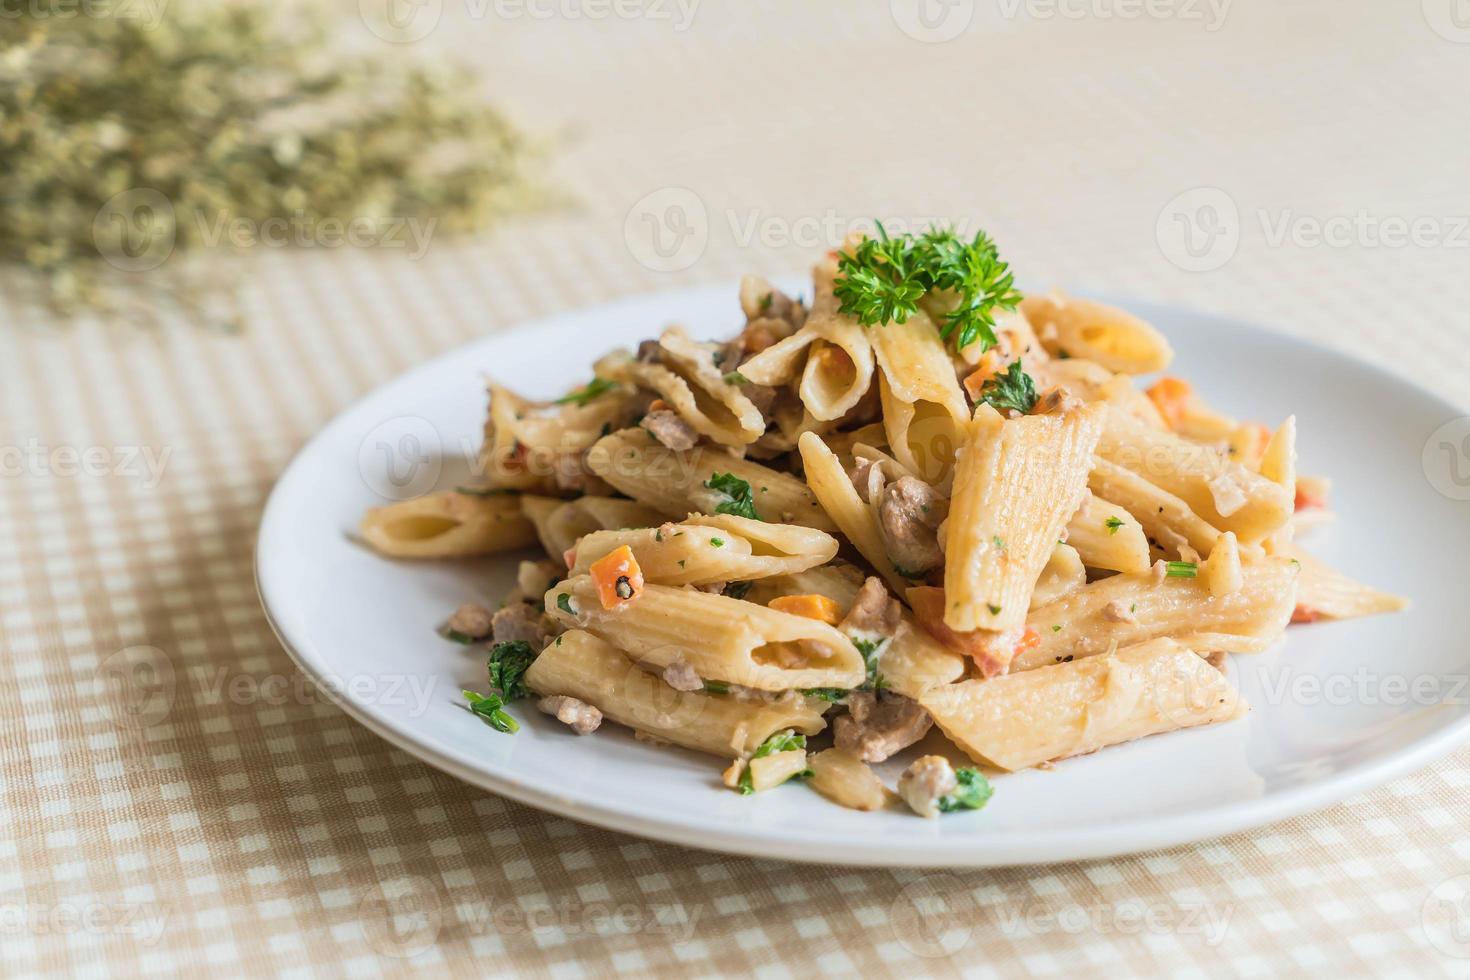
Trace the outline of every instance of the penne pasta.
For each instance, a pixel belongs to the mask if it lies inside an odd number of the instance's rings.
[[[638,598],[614,610],[604,609],[590,576],[576,576],[553,587],[545,595],[546,612],[564,627],[584,629],[635,655],[639,661],[661,669],[682,661],[690,665],[699,677],[761,690],[779,691],[795,688],[855,688],[864,681],[865,669],[862,658],[850,640],[830,625],[725,596],[648,583]]]
[[[1066,542],[1078,552],[1082,564],[1097,569],[1139,574],[1146,572],[1151,563],[1148,541],[1141,523],[1125,508],[1090,492],[1066,526]]]
[[[1093,301],[1068,297],[1054,291],[1050,294],[1029,296],[1021,303],[1021,308],[1047,350],[1054,355],[1088,359],[1113,372],[1132,374],[1146,374],[1164,370],[1172,360],[1173,352],[1166,339],[1151,325],[1139,318],[1113,307]]]
[[[944,566],[945,626],[958,633],[981,629],[1003,632],[1019,629],[1025,622],[1032,588],[1086,488],[1092,454],[1102,423],[1098,408],[1088,407],[1060,416],[1033,416],[1007,421],[987,408],[980,411],[958,455]]]
[[[360,532],[365,541],[382,555],[404,558],[453,558],[491,554],[523,548],[536,542],[536,529],[522,512],[519,496],[514,494],[483,494],[455,491],[443,491],[369,510],[360,523]]]
[[[1281,636],[1296,605],[1297,567],[1287,558],[1263,558],[1242,566],[1243,583],[1239,591],[1216,597],[1194,568],[1180,577],[1116,575],[1090,583],[1055,602],[1031,610],[1028,621],[1040,639],[1036,645],[1018,655],[1010,666],[1013,672],[1100,654],[1113,646],[1126,646],[1162,637],[1180,638],[1201,632],[1230,638],[1226,649],[1235,652],[1256,652]]]
[[[892,588],[901,593],[910,583],[898,571],[889,557],[879,529],[869,506],[863,502],[837,458],[814,432],[801,436],[799,447],[808,483],[826,515]]]
[[[1221,533],[1192,511],[1184,501],[1151,483],[1142,476],[1108,461],[1095,458],[1089,475],[1088,486],[1096,496],[1115,502],[1138,521],[1147,536],[1175,557],[1183,557],[1183,549],[1188,548],[1201,555],[1206,555]]]
[[[540,696],[563,695],[594,706],[612,721],[659,740],[720,757],[748,757],[769,735],[789,728],[811,736],[826,727],[820,707],[809,699],[799,698],[752,701],[714,694],[674,690],[655,674],[643,670],[613,645],[579,629],[562,633],[533,662],[525,675],[526,684]]]
[[[1156,734],[1243,717],[1248,707],[1217,668],[1176,641],[1160,639],[1099,656],[984,680],[973,680],[929,692],[921,701],[941,730],[976,762],[1014,771],[1095,751],[1104,747]]]
[[[811,528],[770,524],[727,515],[693,515],[685,522],[652,528],[597,531],[578,540],[570,575],[585,574],[593,561],[626,544],[649,581],[667,585],[702,585],[743,581],[802,572],[830,561],[837,554],[838,542],[828,534]]]
[[[827,531],[837,530],[807,485],[792,475],[723,452],[699,448],[681,454],[668,449],[643,430],[628,429],[605,436],[588,452],[588,466],[616,489],[668,517],[680,518],[692,511],[711,512],[723,502],[720,494],[704,485],[722,474],[729,474],[749,485],[753,509],[761,519],[779,523],[795,524]]]
[[[1301,568],[1297,597],[1298,607],[1293,621],[1312,621],[1319,618],[1344,619],[1404,610],[1410,604],[1404,598],[1376,590],[1354,580],[1297,547],[1292,547],[1288,554]]]

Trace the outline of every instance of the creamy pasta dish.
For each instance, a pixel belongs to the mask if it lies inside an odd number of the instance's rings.
[[[1136,738],[1241,718],[1247,709],[1228,679],[1225,652],[1258,653],[1280,639],[1289,624],[1399,610],[1404,601],[1356,583],[1306,554],[1297,539],[1328,517],[1326,480],[1296,472],[1296,420],[1239,421],[1209,407],[1184,379],[1169,375],[1171,345],[1150,323],[1115,307],[1058,293],[1021,295],[991,240],[941,231],[890,237],[880,227],[873,237],[854,236],[815,266],[810,295],[789,296],[755,276],[740,283],[741,322],[729,340],[698,340],[678,326],[595,361],[590,382],[548,403],[491,383],[478,483],[371,510],[361,523],[364,540],[387,557],[433,559],[543,548],[544,559],[522,561],[510,595],[465,603],[441,629],[448,639],[481,649],[489,670],[485,692],[465,692],[469,708],[502,733],[520,728],[508,706],[532,705],[581,736],[611,721],[644,740],[713,755],[729,789],[746,794],[802,783],[838,804],[861,810],[903,806],[924,817],[984,806],[997,773],[1041,766]],[[872,767],[896,756],[893,786]]]

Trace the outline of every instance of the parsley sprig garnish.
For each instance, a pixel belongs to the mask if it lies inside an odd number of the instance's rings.
[[[1021,362],[1017,360],[1011,364],[1006,372],[997,374],[985,381],[981,391],[980,400],[1003,412],[1011,408],[1021,414],[1027,414],[1035,405],[1037,398],[1033,378],[1023,370]]]
[[[710,479],[704,482],[703,486],[722,495],[725,499],[715,507],[715,513],[744,517],[755,520],[761,519],[754,506],[752,488],[748,482],[730,473],[714,472]]]
[[[465,698],[471,711],[480,716],[496,730],[506,733],[515,733],[520,727],[513,717],[503,710],[504,700],[497,694],[482,695],[472,691],[465,690],[461,692]]]
[[[1014,310],[1022,298],[1007,264],[1000,258],[994,242],[982,231],[967,242],[950,229],[930,230],[922,235],[890,237],[880,222],[876,223],[878,237],[865,239],[850,253],[841,253],[834,293],[840,303],[840,311],[854,316],[863,324],[903,323],[918,310],[919,301],[930,291],[951,291],[959,296],[958,306],[944,317],[939,331],[945,339],[953,337],[956,350],[980,341],[982,352],[996,344],[995,319],[996,310]]]
[[[487,663],[491,687],[499,692],[506,702],[518,700],[531,694],[524,682],[524,675],[539,654],[527,641],[509,641],[496,644],[491,651]]]

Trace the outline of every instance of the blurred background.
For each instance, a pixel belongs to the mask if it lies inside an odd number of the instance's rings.
[[[252,547],[264,497],[291,454],[349,400],[427,356],[531,317],[636,292],[794,271],[875,218],[896,229],[942,222],[991,233],[1023,285],[1131,295],[1241,315],[1367,358],[1464,404],[1470,379],[1469,7],[1461,0],[371,0],[228,5],[181,0],[15,0],[0,15],[0,558],[0,702],[6,752],[0,793],[17,832],[0,855],[0,902],[138,902],[167,910],[169,927],[147,949],[125,934],[7,935],[6,960],[54,971],[138,962],[260,970],[342,960],[376,976],[385,946],[345,925],[363,892],[355,871],[434,873],[497,898],[697,901],[710,917],[693,948],[646,936],[539,940],[445,933],[425,962],[549,968],[612,954],[628,970],[770,966],[798,938],[840,968],[905,960],[937,970],[936,948],[866,933],[865,905],[887,908],[913,877],[860,871],[832,880],[819,870],[688,853],[570,824],[469,789],[403,756],[320,701],[240,705],[179,690],[167,723],[129,733],[108,721],[98,674],[114,652],[140,643],[167,650],[183,679],[217,667],[248,678],[294,676],[254,598]],[[1321,968],[1361,937],[1383,966],[1413,961],[1421,884],[1389,831],[1354,846],[1405,915],[1383,918],[1364,895],[1341,907],[1313,875],[1272,878],[1272,853],[1288,850],[1328,867],[1338,826],[1399,819],[1445,849],[1462,846],[1454,822],[1419,817],[1424,799],[1461,785],[1434,770],[1269,835],[1276,852],[1236,843],[1090,866],[966,877],[1000,900],[1106,902],[1258,877],[1220,949],[1250,957],[1289,926],[1298,965]],[[1001,935],[987,925],[969,948],[1023,957],[1028,969],[1125,962],[1159,971],[1201,965],[1199,942],[1179,935],[1119,946],[1096,934]],[[815,925],[795,927],[792,903],[817,892],[845,895]]]

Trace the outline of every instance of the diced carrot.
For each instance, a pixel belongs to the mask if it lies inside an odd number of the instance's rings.
[[[1193,397],[1193,390],[1188,381],[1174,377],[1164,377],[1147,389],[1146,394],[1171,428],[1177,428]]]
[[[1298,604],[1294,610],[1290,621],[1293,623],[1313,623],[1318,621],[1321,617],[1321,613],[1317,610],[1304,605]]]
[[[930,586],[916,586],[906,590],[906,596],[920,626],[940,643],[958,654],[971,658],[977,664],[983,676],[989,677],[1004,673],[1009,665],[1011,657],[1004,651],[997,651],[992,640],[999,634],[987,631],[956,632],[944,623],[945,598],[943,589]]]
[[[1017,643],[1015,649],[1016,655],[1039,646],[1041,642],[1041,635],[1034,627],[1027,626],[1021,638]]]
[[[768,607],[777,611],[821,621],[836,626],[841,620],[841,610],[837,603],[829,597],[818,594],[799,594],[776,597],[768,603]]]
[[[1299,511],[1314,509],[1324,509],[1327,505],[1326,499],[1321,495],[1303,487],[1298,483],[1296,491],[1294,510]]]
[[[591,564],[588,570],[597,588],[602,607],[607,611],[634,599],[642,593],[645,584],[643,575],[630,547],[624,544]]]
[[[648,412],[672,410],[672,406],[667,402],[660,398],[655,398],[650,404],[648,408]]]
[[[982,355],[975,371],[966,377],[963,381],[963,387],[973,402],[978,402],[985,383],[993,377],[999,368],[1001,359],[999,352],[996,348],[991,348]]]

